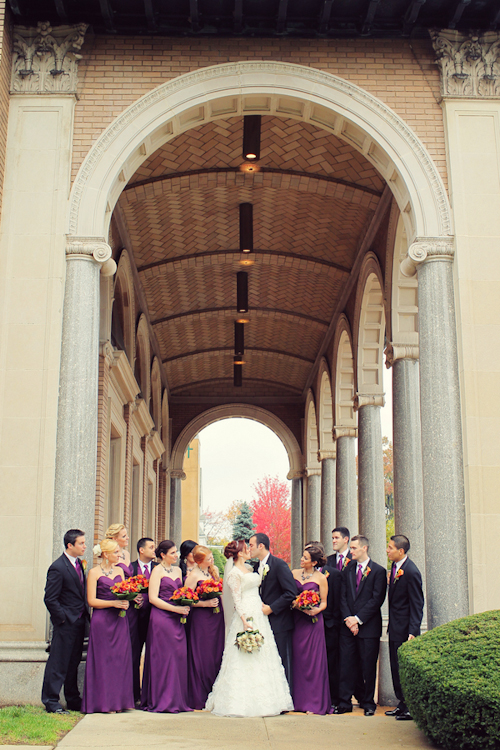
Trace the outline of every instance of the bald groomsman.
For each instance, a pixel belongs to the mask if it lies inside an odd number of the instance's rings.
[[[410,545],[408,538],[403,535],[396,535],[391,537],[387,549],[387,555],[392,564],[391,572],[389,578],[389,622],[388,627],[391,670],[394,690],[399,703],[396,708],[385,712],[387,716],[395,716],[397,720],[412,720],[411,715],[405,703],[399,676],[399,669],[397,652],[402,643],[419,636],[423,613],[424,599],[422,587],[422,578],[418,568],[408,556]]]

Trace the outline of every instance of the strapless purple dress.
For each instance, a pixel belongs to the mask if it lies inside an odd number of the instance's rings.
[[[134,708],[132,673],[132,658],[129,628],[126,617],[119,617],[120,610],[116,608],[94,609],[91,622],[81,709],[83,713],[106,713],[112,711],[120,711]],[[110,601],[116,599],[110,588],[122,578],[118,576],[112,579],[102,575],[98,580],[96,594],[98,599]]]
[[[316,714],[326,714],[331,712],[331,705],[326,648],[322,612],[318,616],[318,621],[314,623],[309,615],[294,609],[294,616],[295,626],[292,638],[293,654],[292,659],[294,679],[292,694],[295,711],[304,712],[309,711]],[[298,594],[305,590],[311,590],[319,592],[318,584],[310,581],[304,584],[296,580]]]
[[[222,608],[221,597],[219,596],[219,604],[220,610],[219,614],[214,614],[213,608],[192,608],[189,617],[190,626],[188,634],[188,666],[189,704],[194,709],[204,709],[208,697],[220,669],[224,649],[225,635],[224,615]]]
[[[188,699],[187,651],[186,626],[180,623],[180,614],[157,608],[152,604],[147,641],[142,688],[142,709],[147,711],[175,713],[191,711]],[[159,598],[167,603],[174,591],[182,585],[181,578],[173,580],[165,576],[160,580]]]

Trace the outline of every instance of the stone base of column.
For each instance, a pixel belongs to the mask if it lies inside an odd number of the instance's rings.
[[[378,704],[382,706],[394,706],[398,705],[398,701],[395,695],[393,687],[390,665],[388,636],[384,633],[381,640],[380,645],[378,668],[378,678],[377,682],[378,694]]]

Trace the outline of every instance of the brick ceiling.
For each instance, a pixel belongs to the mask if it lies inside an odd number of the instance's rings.
[[[242,117],[205,124],[180,135],[150,156],[133,175],[119,202],[166,370],[172,395],[244,394],[257,397],[267,395],[300,395],[304,387],[367,228],[373,216],[384,187],[384,180],[362,155],[346,143],[317,127],[290,119],[262,117],[260,172],[241,172]],[[239,208],[241,201],[253,203],[254,251],[249,268],[249,322],[245,327],[244,388],[233,389],[233,348],[236,313],[236,272],[242,269],[239,248]]]

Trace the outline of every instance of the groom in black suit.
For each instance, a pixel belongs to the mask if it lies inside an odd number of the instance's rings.
[[[298,594],[296,585],[290,569],[283,560],[270,554],[269,550],[270,544],[269,536],[259,532],[249,539],[249,550],[252,558],[257,557],[259,561],[255,566],[255,571],[262,574],[262,582],[260,588],[260,595],[263,602],[262,609],[263,613],[269,617],[269,623],[273,632],[277,648],[281,658],[289,685],[291,686],[292,675],[291,664],[291,645],[294,623],[291,605]]]
[[[391,537],[387,549],[387,555],[392,564],[389,580],[389,618],[388,629],[391,672],[395,694],[399,702],[397,708],[384,712],[389,716],[394,716],[399,720],[412,720],[411,715],[405,703],[399,676],[398,649],[403,643],[420,635],[420,630],[423,613],[424,600],[421,575],[419,570],[407,554],[410,548],[410,543],[407,537],[403,535],[396,535]]]
[[[64,683],[64,692],[68,710],[80,711],[81,701],[77,681],[77,673],[82,654],[86,622],[89,616],[86,600],[85,569],[80,558],[84,553],[86,548],[84,532],[78,529],[70,529],[64,536],[65,552],[51,564],[47,574],[44,601],[51,617],[53,632],[49,655],[46,665],[42,689],[42,701],[48,713],[68,713],[62,707],[59,701],[61,688]]]
[[[332,530],[332,546],[334,551],[333,554],[327,557],[327,565],[342,572],[352,558],[349,548],[350,535],[349,530],[345,527],[337,527]]]
[[[386,569],[368,557],[369,540],[360,534],[352,538],[350,547],[353,558],[342,573],[341,606],[341,615],[344,625],[341,630],[340,641],[340,702],[336,712],[340,714],[352,711],[351,699],[356,689],[358,669],[361,673],[364,693],[360,702],[366,716],[373,716],[376,708],[374,700],[377,664],[382,626],[381,607],[385,599],[387,586]]]

